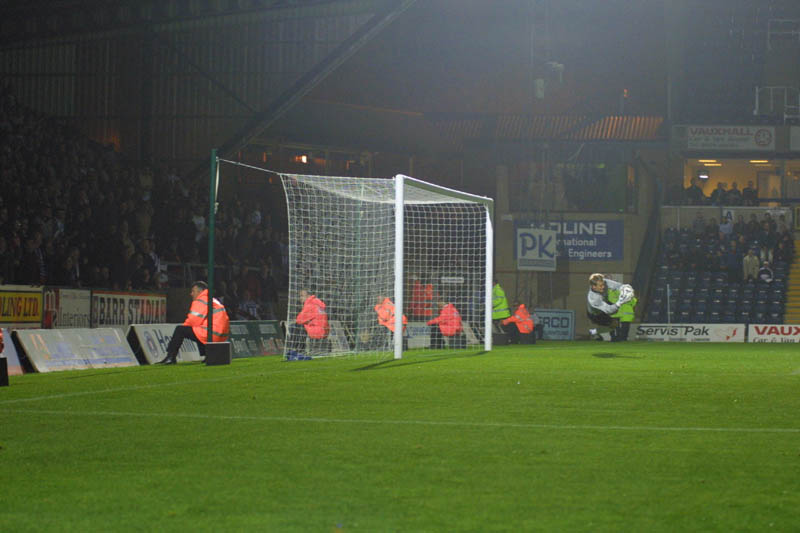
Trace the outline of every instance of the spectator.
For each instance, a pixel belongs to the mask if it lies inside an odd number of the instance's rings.
[[[771,283],[774,277],[774,273],[770,267],[770,263],[765,261],[761,267],[758,271],[757,276],[759,281],[766,283]]]
[[[261,309],[253,296],[251,289],[245,289],[242,299],[238,302],[237,311],[237,315],[240,319],[247,320],[261,320]]]
[[[768,247],[763,243],[759,248],[758,252],[758,256],[761,263],[772,263],[774,258],[772,249]]]
[[[693,178],[690,183],[690,184],[684,191],[684,197],[686,205],[693,205],[697,206],[706,204],[706,198],[701,187],[700,187],[698,178]]]
[[[757,191],[754,187],[754,182],[749,180],[747,185],[742,191],[742,201],[743,205],[748,206],[757,206],[759,202],[758,201],[758,195]]]
[[[738,215],[735,222],[733,226],[733,233],[737,235],[744,235],[747,229],[747,225],[742,215]]]
[[[742,192],[738,188],[738,182],[733,182],[729,191],[728,189],[725,201],[726,205],[737,206],[742,205],[743,200],[743,196]]]
[[[695,236],[702,236],[705,231],[706,226],[706,222],[703,215],[702,211],[698,210],[692,223],[692,231]]]
[[[727,198],[728,193],[726,189],[726,184],[723,182],[718,182],[715,190],[711,193],[710,197],[710,201],[712,205],[717,206],[722,206],[726,204]]]
[[[732,222],[731,218],[726,216],[722,220],[718,227],[719,233],[723,235],[727,238],[733,233],[734,225]]]
[[[754,281],[758,278],[759,272],[759,265],[760,263],[758,258],[755,254],[753,249],[751,248],[742,260],[742,268],[743,278],[745,282]]]
[[[731,244],[725,256],[726,260],[726,267],[728,274],[728,281],[731,283],[737,283],[742,279],[743,269],[743,257],[736,245],[735,241],[731,243]]]
[[[792,258],[791,254],[786,245],[785,241],[782,240],[777,243],[776,249],[773,252],[772,262],[776,264],[787,264],[791,262]]]

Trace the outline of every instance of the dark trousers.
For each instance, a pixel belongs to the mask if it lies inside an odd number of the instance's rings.
[[[331,344],[329,338],[317,339],[310,339],[304,327],[299,324],[295,323],[289,325],[289,337],[286,346],[288,350],[292,350],[305,355],[324,355],[330,353],[331,349]],[[306,354],[307,348],[310,353]]]
[[[434,327],[431,332],[431,340],[430,347],[433,349],[442,349],[446,348],[445,336],[443,335],[438,327]],[[450,348],[466,348],[466,335],[462,332],[450,337]]]
[[[176,357],[181,346],[184,340],[188,339],[198,344],[200,355],[205,357],[205,346],[196,336],[190,326],[182,325],[177,325],[167,347],[167,357],[171,359]]]

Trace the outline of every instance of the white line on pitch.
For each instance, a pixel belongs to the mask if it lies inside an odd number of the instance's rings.
[[[214,378],[193,380],[156,383],[111,389],[100,389],[88,391],[73,392],[36,397],[12,399],[0,401],[0,405],[5,405],[28,402],[44,401],[49,400],[109,393],[133,391],[169,386],[177,386],[190,384],[215,382],[242,378],[253,377],[253,374],[239,374],[237,375]]]
[[[622,431],[681,432],[753,433],[800,433],[800,428],[763,428],[709,427],[634,426],[568,425],[501,422],[440,421],[432,420],[351,419],[339,418],[224,415],[217,415],[182,413],[149,413],[117,411],[83,411],[20,409],[7,409],[0,411],[0,414],[7,413],[84,416],[176,418],[212,420],[251,421],[306,423],[385,425],[455,426],[462,427],[573,430]]]

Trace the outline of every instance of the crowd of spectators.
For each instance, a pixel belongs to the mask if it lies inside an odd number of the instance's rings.
[[[698,272],[718,272],[724,274],[729,282],[772,281],[772,266],[777,265],[784,269],[792,260],[794,249],[793,235],[782,214],[777,220],[767,211],[759,221],[757,214],[751,214],[748,221],[739,215],[735,221],[727,218],[718,223],[714,218],[706,219],[702,212],[698,211],[690,227],[681,229],[669,228],[665,230],[662,262],[672,270]]]
[[[746,186],[740,190],[738,182],[732,182],[729,189],[727,183],[721,181],[717,182],[716,186],[708,196],[705,195],[699,178],[694,178],[691,182],[689,186],[683,189],[680,199],[672,198],[671,200],[678,200],[682,205],[703,206],[759,206],[758,190],[755,188],[753,180],[748,181]]]
[[[170,266],[206,262],[208,245],[208,208],[206,180],[189,181],[174,170],[128,164],[112,146],[102,146],[73,131],[60,122],[24,107],[6,87],[0,87],[0,228],[0,283],[122,290],[159,290],[192,282],[171,274]],[[215,218],[216,278],[221,281],[217,294],[225,300],[231,317],[273,318],[279,290],[286,286],[287,254],[287,233],[273,224],[272,216],[262,216],[257,199],[242,194],[221,203]]]

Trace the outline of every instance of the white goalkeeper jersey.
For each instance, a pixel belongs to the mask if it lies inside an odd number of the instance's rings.
[[[591,314],[595,314],[604,313],[608,315],[612,315],[618,311],[619,307],[618,305],[608,302],[608,290],[618,290],[622,287],[622,283],[606,278],[605,281],[605,290],[601,293],[595,292],[590,287],[587,297],[587,311]]]

